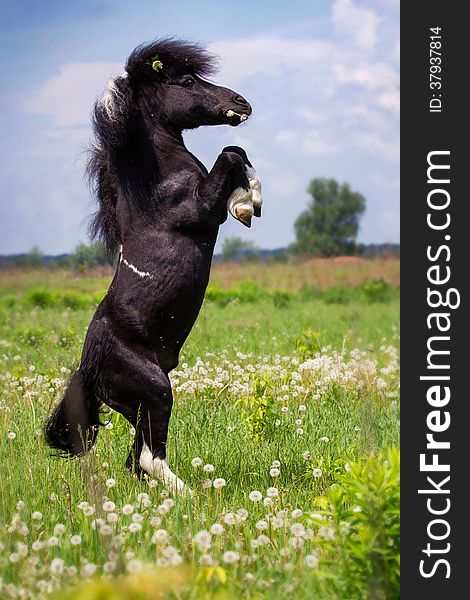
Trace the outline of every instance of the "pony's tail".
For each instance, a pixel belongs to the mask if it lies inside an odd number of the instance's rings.
[[[51,447],[58,450],[64,455],[79,456],[91,449],[96,440],[100,423],[99,415],[100,404],[93,391],[88,389],[80,371],[76,371],[71,378],[63,398],[45,424],[44,434],[46,443]]]

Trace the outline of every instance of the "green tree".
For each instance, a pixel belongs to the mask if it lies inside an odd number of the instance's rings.
[[[104,245],[100,242],[95,242],[87,246],[85,243],[79,243],[75,248],[71,256],[72,265],[78,270],[82,270],[100,265],[112,264],[114,259],[110,258],[107,254]]]
[[[365,209],[365,198],[360,193],[351,191],[350,187],[347,183],[339,184],[335,179],[315,178],[310,183],[307,191],[312,195],[312,200],[306,210],[300,214],[295,223],[296,242],[291,246],[291,250],[298,254],[328,257],[354,253],[356,247],[355,242],[358,232],[359,220]]]
[[[224,240],[221,252],[223,261],[235,260],[241,257],[246,258],[257,257],[257,249],[253,242],[247,241],[237,237],[229,237]]]

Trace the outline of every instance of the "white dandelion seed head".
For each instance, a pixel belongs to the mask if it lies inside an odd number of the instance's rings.
[[[85,577],[90,577],[96,572],[97,568],[96,564],[91,563],[87,563],[82,567],[81,571],[81,575]]]
[[[216,489],[220,489],[226,485],[226,483],[225,479],[221,478],[215,478],[213,482],[213,487]]]
[[[64,567],[64,560],[60,558],[57,557],[53,559],[52,560],[49,567],[51,574],[56,575],[60,575],[63,573]]]
[[[215,523],[211,526],[210,531],[210,533],[213,535],[220,535],[224,533],[224,528],[221,524],[217,523]]]
[[[195,468],[196,468],[200,467],[203,463],[202,459],[200,457],[196,457],[191,460],[191,465]]]
[[[130,504],[125,504],[122,508],[122,513],[125,515],[129,515],[133,513],[134,511],[134,506]]]
[[[59,523],[55,525],[54,530],[54,534],[55,536],[59,536],[63,534],[65,532],[66,528],[64,524],[60,523]]]
[[[249,500],[251,500],[253,502],[258,502],[262,500],[263,496],[261,492],[256,490],[249,492]]]
[[[238,552],[233,551],[225,551],[223,555],[223,562],[227,564],[232,564],[238,561],[240,557]]]
[[[305,565],[310,568],[317,568],[318,566],[318,558],[315,554],[310,554],[305,556],[304,561]]]

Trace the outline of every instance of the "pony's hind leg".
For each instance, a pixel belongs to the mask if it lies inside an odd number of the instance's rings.
[[[128,348],[122,346],[114,352],[112,363],[108,365],[105,386],[109,392],[105,401],[110,407],[119,412],[131,423],[136,430],[134,446],[125,464],[137,473],[144,471],[154,478],[161,480],[170,491],[190,494],[191,490],[171,470],[166,459],[166,446],[169,423],[173,401],[171,387],[167,376],[156,363]]]

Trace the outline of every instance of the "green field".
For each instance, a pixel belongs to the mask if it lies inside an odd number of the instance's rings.
[[[132,479],[124,467],[132,437],[130,426],[117,414],[105,413],[96,449],[82,460],[55,459],[43,441],[42,426],[78,361],[88,322],[109,281],[109,274],[71,274],[64,272],[0,273],[0,341],[1,347],[0,446],[3,460],[0,505],[0,598],[66,597],[64,589],[75,589],[69,598],[110,599],[203,598],[398,599],[399,547],[399,336],[398,261],[364,262],[360,264],[284,265],[216,268],[204,306],[172,377],[175,400],[168,443],[169,466],[196,492],[194,498],[171,497],[157,481]]]

